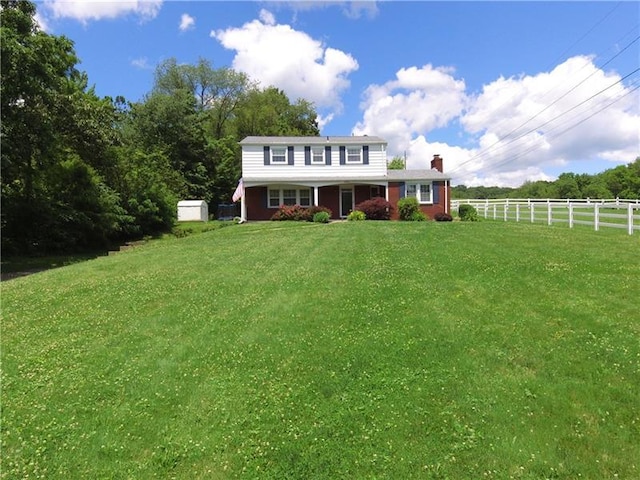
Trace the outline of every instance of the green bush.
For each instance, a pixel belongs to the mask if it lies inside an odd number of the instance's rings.
[[[348,222],[349,221],[362,221],[366,219],[366,215],[364,212],[357,210],[352,210],[347,217]]]
[[[458,215],[462,221],[478,221],[479,217],[478,218],[477,210],[472,205],[466,204],[461,204],[458,209]]]
[[[427,220],[427,216],[420,210],[417,211],[412,213],[410,218],[407,220],[412,221],[425,221]]]
[[[400,220],[406,221],[410,221],[414,220],[414,215],[418,212],[420,212],[420,209],[418,201],[415,197],[406,197],[400,199],[397,204],[399,216]]]
[[[313,217],[313,222],[318,223],[328,223],[330,218],[330,216],[328,212],[324,211],[320,211],[316,213],[315,213]]]

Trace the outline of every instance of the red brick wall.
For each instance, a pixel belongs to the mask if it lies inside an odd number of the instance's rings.
[[[340,218],[340,201],[339,197],[340,193],[338,186],[328,186],[324,187],[319,187],[319,206],[323,206],[329,208],[332,212],[331,219],[336,219]]]
[[[245,200],[247,216],[247,220],[270,220],[271,217],[278,209],[271,209],[267,208],[267,196],[268,194],[267,187],[249,187],[245,189]]]
[[[429,205],[421,205],[420,210],[432,220],[436,213],[445,212],[445,189],[444,182],[433,182],[434,196],[435,194],[435,189],[438,189],[438,198],[439,202],[437,204]],[[397,209],[397,204],[400,198],[401,183],[397,182],[389,183],[389,202],[394,206],[394,212],[392,215],[392,220],[399,220],[399,215]],[[450,204],[450,186],[447,186],[447,199]]]

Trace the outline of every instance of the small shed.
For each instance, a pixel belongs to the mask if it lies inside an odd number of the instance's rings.
[[[208,211],[208,204],[203,200],[183,200],[178,202],[178,221],[208,221],[209,214]]]

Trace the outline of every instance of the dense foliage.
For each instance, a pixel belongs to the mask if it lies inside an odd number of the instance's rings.
[[[355,210],[361,211],[366,215],[366,219],[371,220],[389,220],[393,212],[394,208],[392,204],[381,197],[375,197],[373,198],[362,202],[355,206]]]
[[[458,210],[458,214],[459,218],[463,221],[478,221],[479,218],[476,208],[469,204],[464,204],[459,206]]]
[[[315,221],[314,216],[319,213],[325,213],[328,221],[332,214],[331,210],[323,206],[319,206],[303,207],[299,205],[282,205],[271,217],[271,221]]]
[[[349,221],[362,221],[366,220],[366,216],[364,212],[357,210],[353,210],[348,214],[347,219]]]
[[[98,98],[87,77],[75,67],[78,62],[71,39],[41,32],[34,20],[35,8],[32,2],[1,0],[1,76],[2,251],[6,254],[44,253],[102,248],[110,244],[170,230],[175,220],[177,200],[188,198],[205,199],[213,209],[219,203],[228,203],[241,173],[241,154],[238,142],[247,135],[319,135],[313,105],[301,99],[292,104],[283,92],[273,87],[261,89],[243,74],[228,68],[215,68],[203,58],[194,65],[181,65],[174,59],[167,59],[157,67],[153,90],[139,102],[129,102],[124,97]]]
[[[518,188],[500,187],[486,187],[482,186],[472,187],[460,185],[451,188],[452,198],[457,199],[479,198],[477,199],[494,198],[589,198],[612,199],[617,197],[624,199],[640,199],[640,156],[635,161],[627,165],[621,165],[594,175],[585,174],[563,173],[553,182],[543,181],[527,182]]]

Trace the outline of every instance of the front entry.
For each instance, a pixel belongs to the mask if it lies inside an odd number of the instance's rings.
[[[340,214],[341,218],[346,218],[348,215],[354,208],[353,202],[354,200],[353,187],[341,187],[340,192]]]

